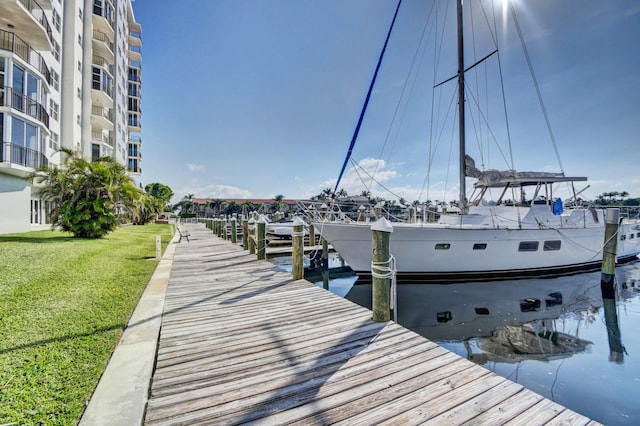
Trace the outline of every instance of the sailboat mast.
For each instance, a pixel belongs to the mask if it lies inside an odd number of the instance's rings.
[[[459,130],[459,167],[460,187],[459,200],[461,213],[465,213],[467,205],[466,198],[465,165],[465,158],[466,154],[465,145],[465,100],[464,87],[465,83],[464,76],[464,54],[463,31],[463,21],[462,0],[457,0],[457,19],[458,41],[458,86]]]

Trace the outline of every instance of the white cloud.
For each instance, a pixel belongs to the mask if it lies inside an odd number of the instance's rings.
[[[207,185],[206,190],[205,197],[210,198],[252,198],[252,193],[251,191],[233,186],[223,185]]]
[[[234,186],[209,184],[201,184],[198,179],[192,179],[188,184],[180,188],[174,190],[175,197],[174,197],[173,202],[175,203],[182,199],[185,195],[192,194],[196,198],[252,198],[253,195],[251,191]]]
[[[190,171],[197,172],[203,171],[205,170],[205,166],[203,165],[199,165],[191,163],[190,162],[187,166]]]

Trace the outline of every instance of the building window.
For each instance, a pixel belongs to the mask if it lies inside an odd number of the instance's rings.
[[[99,159],[101,155],[100,154],[100,146],[97,144],[92,144],[92,161],[95,161]]]
[[[52,16],[52,21],[54,26],[58,32],[60,32],[61,26],[61,21],[60,16],[54,8]]]
[[[449,250],[450,248],[450,244],[448,243],[437,243],[435,246],[435,250]]]
[[[487,244],[485,243],[475,243],[473,247],[473,250],[485,250],[487,246]]]
[[[57,90],[59,90],[59,75],[55,70],[51,70],[51,79],[53,87]]]
[[[54,42],[54,46],[53,55],[56,60],[56,61],[60,62],[60,45],[55,40]]]
[[[50,117],[57,121],[59,120],[59,105],[52,99],[50,99],[50,104],[49,113]]]
[[[547,241],[544,241],[543,248],[544,251],[551,251],[560,250],[561,248],[561,240],[551,240]]]
[[[59,148],[59,136],[57,133],[53,132],[51,132],[50,143],[50,147],[55,150],[58,150]]]
[[[38,141],[38,131],[37,127],[16,117],[12,117],[12,130],[11,134],[12,140],[11,139],[12,144],[17,145],[34,150],[39,150]]]
[[[523,252],[533,251],[537,251],[539,243],[536,241],[523,241],[519,243],[519,246],[518,251]]]

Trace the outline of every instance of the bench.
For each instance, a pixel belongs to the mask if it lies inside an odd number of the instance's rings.
[[[190,233],[188,231],[184,230],[181,230],[178,226],[177,229],[180,236],[178,242],[179,244],[184,236],[188,242],[189,242]]]

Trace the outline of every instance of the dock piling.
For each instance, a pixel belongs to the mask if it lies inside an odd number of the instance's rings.
[[[242,233],[243,249],[245,250],[249,250],[249,238],[250,240],[248,229],[248,221],[246,218],[242,218]]]
[[[390,248],[390,235],[393,230],[391,223],[382,216],[371,226],[372,234],[372,242],[373,246],[372,253],[372,307],[373,321],[382,322],[386,322],[390,320],[390,292],[391,276],[392,272],[390,268],[391,261]]]
[[[304,222],[299,217],[295,217],[293,224],[293,230],[292,237],[293,241],[292,262],[292,268],[293,280],[304,279],[304,267],[303,263],[304,253]]]
[[[257,236],[256,238],[257,242],[257,258],[262,260],[266,259],[266,221],[264,217],[260,217],[260,219],[256,222]]]

